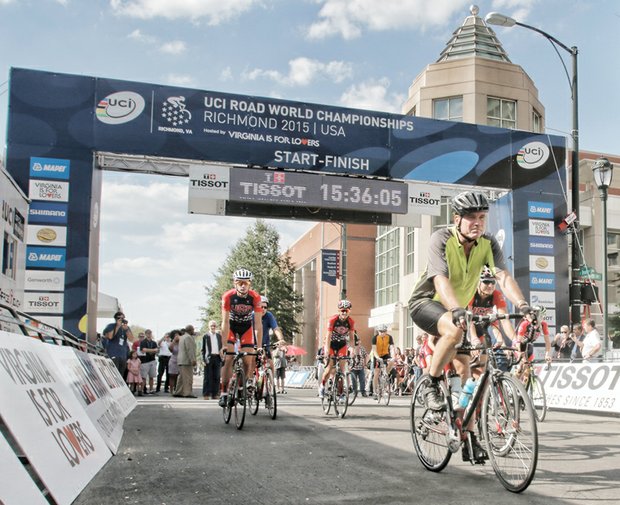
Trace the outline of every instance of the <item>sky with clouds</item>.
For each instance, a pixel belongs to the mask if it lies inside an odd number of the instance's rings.
[[[469,13],[470,1],[453,0],[0,0],[0,138],[5,139],[9,68],[18,67],[136,81],[393,112],[399,112],[414,78],[430,63],[435,61],[454,31]],[[130,321],[153,328],[158,336],[171,328],[198,322],[200,305],[204,304],[204,286],[211,283],[218,266],[252,221],[246,218],[212,217],[187,214],[187,180],[109,172],[104,175],[101,227],[100,290],[119,298]],[[487,0],[478,2],[481,16],[496,10],[547,31],[568,46],[579,47],[580,149],[604,153],[620,153],[617,119],[620,107],[617,89],[620,70],[610,57],[619,51],[617,33],[620,22],[620,6],[616,0],[570,3],[560,0]],[[566,76],[556,53],[544,38],[526,29],[493,27],[513,63],[521,65],[538,86],[549,133],[567,135],[571,127],[570,93]],[[283,246],[288,246],[312,225],[304,222],[270,221],[281,233]],[[570,73],[570,58],[564,59]]]

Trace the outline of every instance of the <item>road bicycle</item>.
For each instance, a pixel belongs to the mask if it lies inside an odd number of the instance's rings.
[[[543,363],[548,364],[545,360],[539,360],[529,361],[523,353],[516,363],[515,375],[523,384],[532,402],[536,416],[537,422],[543,422],[546,417],[547,409],[546,395],[543,382],[536,373],[534,365]]]
[[[257,362],[254,375],[248,394],[248,407],[252,415],[257,415],[261,400],[264,401],[264,404],[269,413],[271,419],[275,420],[277,415],[277,397],[275,379],[268,359],[266,354],[261,355],[259,354],[257,358]],[[273,348],[276,345],[269,345]]]
[[[379,405],[382,401],[386,406],[390,403],[392,388],[390,378],[387,372],[387,367],[383,359],[377,358],[379,360],[380,370],[376,390],[374,391],[376,399]]]
[[[470,463],[476,463],[470,432],[465,430],[477,415],[477,428],[495,473],[503,486],[508,490],[516,493],[524,491],[530,484],[535,474],[538,457],[538,436],[536,416],[530,399],[522,383],[509,374],[498,369],[496,359],[492,348],[480,350],[488,356],[477,385],[467,406],[461,412],[453,402],[450,382],[444,373],[439,384],[445,407],[439,411],[429,409],[426,405],[424,394],[430,380],[429,375],[424,375],[415,387],[410,408],[410,427],[414,447],[421,464],[430,471],[438,472],[444,469],[452,456],[463,444],[467,444]],[[487,323],[500,319],[522,319],[522,314],[492,314],[484,316],[475,316],[468,311],[466,319],[468,330],[472,321]],[[470,352],[481,348],[462,344],[459,352]],[[465,330],[462,342],[467,342]]]
[[[332,377],[328,379],[324,392],[323,398],[321,400],[323,410],[325,414],[329,413],[333,404],[335,414],[340,418],[344,418],[347,411],[349,399],[349,389],[346,374],[340,369],[339,362],[343,360],[349,360],[349,356],[333,356],[329,359],[335,360],[335,371]]]
[[[247,404],[247,396],[246,376],[243,365],[243,357],[248,356],[255,356],[257,353],[249,352],[227,352],[224,354],[234,356],[233,361],[233,374],[229,381],[227,390],[228,394],[226,403],[223,408],[223,416],[225,424],[229,423],[234,412],[235,424],[238,430],[242,429],[244,424]]]

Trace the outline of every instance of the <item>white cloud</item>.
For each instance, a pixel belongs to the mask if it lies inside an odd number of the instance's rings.
[[[332,36],[340,36],[347,40],[359,37],[365,29],[372,31],[382,31],[396,29],[424,30],[429,27],[436,26],[441,26],[451,23],[451,18],[454,14],[462,13],[464,17],[468,15],[469,0],[393,0],[389,1],[363,0],[320,0],[323,4],[318,15],[320,19],[310,26],[307,33],[310,38],[320,39]]]
[[[233,79],[233,75],[232,70],[230,66],[228,66],[222,70],[220,74],[220,80],[223,81],[229,81]]]
[[[255,5],[262,5],[259,0],[168,0],[110,0],[111,9],[117,14],[142,19],[164,18],[169,19],[189,19],[195,21],[206,18],[210,25],[216,25],[239,16],[250,9]]]
[[[289,71],[286,75],[276,70],[272,70],[254,69],[245,73],[244,77],[250,80],[255,80],[259,78],[267,78],[284,85],[289,86],[307,86],[317,79],[321,78],[326,79],[332,82],[339,83],[353,76],[352,64],[341,61],[332,61],[325,63],[305,57],[300,57],[289,61]]]
[[[179,40],[175,40],[163,44],[160,49],[161,52],[168,54],[177,55],[182,53],[186,51],[186,46],[185,42]]]
[[[188,75],[178,74],[168,74],[165,78],[167,83],[175,86],[186,87],[191,87],[195,85],[195,81],[193,77]]]
[[[492,10],[497,11],[510,16],[518,20],[524,21],[528,18],[533,6],[539,0],[493,0],[492,5]]]
[[[135,29],[135,30],[131,32],[128,36],[128,38],[144,43],[151,44],[155,43],[156,41],[155,37],[145,34],[139,29]]]
[[[378,80],[370,80],[352,86],[341,95],[340,102],[343,106],[354,108],[358,108],[382,111],[387,112],[400,112],[401,106],[405,99],[405,95],[400,93],[388,93],[390,82],[386,77]]]

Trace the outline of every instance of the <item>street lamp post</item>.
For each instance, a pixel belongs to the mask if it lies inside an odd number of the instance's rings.
[[[576,46],[568,47],[554,37],[542,30],[533,26],[519,22],[512,18],[496,12],[491,12],[485,18],[486,23],[505,27],[520,26],[536,32],[548,39],[558,54],[568,78],[571,91],[572,107],[572,128],[571,132],[572,144],[571,165],[572,171],[571,199],[575,217],[572,240],[571,271],[571,320],[573,324],[580,322],[580,303],[574,297],[580,298],[581,282],[579,277],[580,259],[578,240],[580,198],[579,193],[579,155],[578,100],[578,81],[577,60],[578,50]],[[557,46],[563,49],[571,55],[572,63],[572,74],[570,78],[564,61],[557,50]]]
[[[608,267],[607,250],[608,246],[607,237],[607,203],[608,189],[611,184],[613,173],[613,165],[605,157],[601,157],[593,164],[593,174],[594,180],[599,190],[603,208],[602,211],[602,219],[603,223],[602,227],[603,235],[602,239],[603,247],[602,285],[603,289],[602,305],[603,319],[603,355],[604,357],[608,349],[609,332],[608,325]]]

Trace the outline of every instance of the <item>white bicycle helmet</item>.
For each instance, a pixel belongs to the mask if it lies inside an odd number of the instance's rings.
[[[338,302],[338,309],[341,310],[348,309],[350,310],[352,306],[351,302],[348,300],[343,299]]]
[[[237,270],[233,273],[233,279],[234,281],[241,280],[253,281],[253,276],[252,272],[246,269],[242,268]]]

